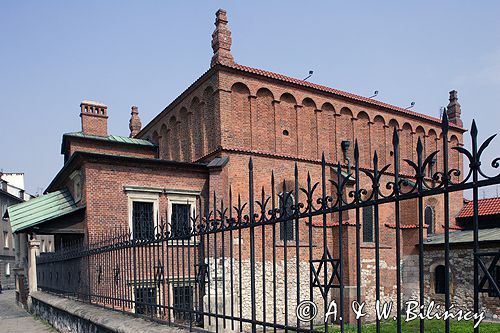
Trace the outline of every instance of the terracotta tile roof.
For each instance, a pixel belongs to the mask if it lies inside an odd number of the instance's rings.
[[[255,74],[282,81],[330,93],[347,98],[370,104],[387,109],[399,112],[408,115],[441,124],[441,120],[440,119],[399,107],[373,99],[332,88],[310,82],[290,77],[280,74],[264,70],[253,68],[235,63],[235,64],[228,67],[243,71],[249,73]],[[464,129],[450,123],[450,127],[457,129]]]
[[[478,200],[478,210],[479,216],[483,216],[500,214],[500,197],[495,198],[490,198],[482,199]],[[461,210],[457,217],[458,218],[465,218],[473,216],[473,201],[468,201]]]

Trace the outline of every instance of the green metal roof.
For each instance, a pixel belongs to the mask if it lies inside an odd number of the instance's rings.
[[[89,134],[86,134],[82,132],[75,132],[71,133],[67,133],[63,136],[67,136],[83,138],[87,138],[104,141],[123,143],[128,144],[132,144],[146,146],[155,146],[155,144],[147,140],[140,139],[114,135],[102,136],[93,135]]]
[[[15,205],[9,206],[7,210],[12,230],[14,233],[42,223],[71,213],[86,207],[84,206],[77,206],[71,194],[67,189],[63,189]]]
[[[460,231],[449,232],[449,244],[468,243],[473,243],[473,230],[458,230]],[[489,229],[479,229],[479,241],[481,242],[500,241],[500,228],[493,228]],[[433,235],[429,235],[424,245],[439,245],[445,243],[444,234],[437,234]]]

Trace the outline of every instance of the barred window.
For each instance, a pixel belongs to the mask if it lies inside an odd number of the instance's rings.
[[[445,266],[443,265],[438,265],[435,269],[435,281],[434,290],[436,294],[444,294],[445,292]]]
[[[363,207],[362,211],[363,223],[363,242],[374,242],[374,224],[373,207],[371,206],[365,206],[367,207]]]
[[[154,225],[153,202],[147,202],[133,201],[133,208],[132,216],[133,238],[136,239],[150,239],[154,238]]]
[[[279,205],[280,215],[285,216],[292,216],[293,212],[294,199],[292,194],[284,193],[279,193]],[[291,219],[280,222],[280,240],[285,241],[293,241],[295,238],[295,220]]]
[[[429,234],[433,234],[435,231],[435,222],[434,211],[433,207],[429,206],[428,205],[425,209],[424,216],[425,223],[427,226],[428,235]]]
[[[150,315],[156,313],[156,288],[151,288],[144,287],[140,288],[135,288],[135,313],[145,315]]]
[[[186,240],[190,238],[190,232],[189,228],[190,224],[189,220],[190,220],[190,204],[172,204],[171,228],[171,235],[173,239]]]
[[[173,311],[175,319],[181,321],[186,320],[190,320],[192,316],[193,304],[193,286],[189,285],[178,285],[173,287]]]

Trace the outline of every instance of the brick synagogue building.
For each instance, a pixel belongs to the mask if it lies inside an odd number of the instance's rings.
[[[237,206],[238,194],[242,203],[249,200],[249,160],[253,163],[253,186],[256,202],[263,192],[271,196],[271,174],[275,180],[277,197],[295,188],[295,164],[298,169],[299,188],[307,188],[308,173],[314,184],[322,179],[322,153],[326,161],[327,179],[337,179],[339,161],[344,175],[353,156],[355,139],[359,146],[359,167],[364,170],[373,170],[373,155],[377,151],[379,168],[392,163],[394,156],[392,141],[394,128],[398,131],[400,140],[400,159],[417,160],[417,141],[421,139],[425,156],[442,148],[441,120],[368,98],[275,73],[238,64],[231,54],[232,39],[225,10],[216,12],[215,30],[212,35],[213,53],[209,69],[148,123],[142,127],[137,106],[132,106],[129,138],[108,134],[108,109],[105,104],[89,101],[80,103],[81,131],[63,134],[61,152],[64,156],[64,165],[49,185],[45,195],[22,205],[23,216],[16,215],[16,207],[9,210],[13,231],[17,233],[54,234],[57,250],[75,241],[91,244],[119,230],[128,230],[133,239],[139,230],[165,222],[172,228],[193,224],[191,219],[214,205]],[[298,298],[307,298],[309,287],[296,293],[297,284],[310,282],[309,261],[323,254],[323,238],[327,239],[332,257],[338,257],[339,229],[339,214],[330,214],[325,221],[313,219],[308,223],[291,222],[288,228],[278,227],[275,234],[263,229],[250,242],[248,228],[223,239],[210,237],[210,242],[225,244],[226,257],[230,250],[236,268],[239,257],[239,285],[222,278],[209,280],[212,296],[204,295],[204,304],[211,301],[221,311],[249,311],[250,296],[268,311],[257,310],[257,320],[267,312],[269,321],[272,316],[273,292],[280,295],[290,289],[286,311],[279,297],[274,306],[275,316],[282,320],[287,310],[291,318]],[[194,271],[184,267],[181,276],[172,277],[167,272],[159,285],[150,284],[154,273],[145,274],[142,279],[128,276],[116,284],[120,293],[156,303],[178,306],[182,301],[193,307],[199,307]],[[396,293],[396,273],[394,204],[379,205],[381,298],[388,299]],[[361,209],[361,285],[363,298],[369,303],[375,300],[374,214],[371,206]],[[345,305],[356,299],[356,283],[355,210],[342,212],[343,248],[342,261]],[[400,203],[401,239],[401,265],[413,265],[418,257],[418,212],[416,199]],[[444,207],[443,197],[424,197],[426,235],[443,233]],[[450,123],[448,136],[450,147],[462,145],[464,131],[456,91],[451,91],[446,112]],[[450,228],[455,227],[455,218],[463,207],[462,192],[450,193]],[[414,276],[403,274],[402,291],[409,298],[418,292],[418,272]],[[254,274],[257,294],[251,296],[246,286],[250,283],[248,258],[251,252],[256,258]],[[230,271],[220,252],[214,257],[218,265],[209,268],[209,275]],[[461,155],[450,149],[449,169],[462,169]],[[405,163],[401,163],[400,175],[412,183],[414,171]],[[442,157],[438,152],[433,167],[437,171],[442,165]],[[113,279],[113,268],[103,273],[102,279]],[[353,190],[355,181],[349,179],[346,191]],[[278,200],[280,205],[294,204],[292,200]],[[228,287],[215,298],[213,290]],[[39,285],[47,284],[45,275],[39,277]],[[262,265],[266,260],[271,268],[263,272]],[[387,177],[392,177],[393,165],[386,170]],[[302,191],[298,192],[299,201],[306,202]],[[363,178],[361,186],[369,186],[368,179]],[[166,295],[173,300],[159,300]],[[287,286],[281,279],[289,277]],[[350,147],[340,144],[349,141]]]

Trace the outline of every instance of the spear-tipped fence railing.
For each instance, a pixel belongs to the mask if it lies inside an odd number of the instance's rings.
[[[400,158],[399,133],[394,129],[392,163],[381,166],[375,151],[369,168],[360,166],[360,154],[357,141],[354,148],[354,166],[350,170],[340,163],[327,163],[323,155],[320,165],[299,167],[296,162],[291,179],[278,186],[275,182],[276,173],[269,174],[270,182],[257,190],[262,184],[254,179],[254,165],[250,158],[248,173],[248,191],[233,196],[232,188],[222,195],[213,194],[213,200],[199,200],[188,224],[175,223],[165,215],[153,229],[141,228],[140,232],[117,228],[89,243],[66,246],[55,253],[40,256],[36,262],[40,289],[75,297],[84,301],[168,323],[202,327],[209,330],[318,332],[338,325],[342,333],[349,318],[350,301],[364,302],[373,294],[374,301],[395,300],[394,314],[397,325],[397,332],[401,332],[403,302],[408,296],[403,294],[401,263],[403,259],[401,233],[407,223],[401,216],[402,204],[410,200],[415,200],[418,242],[415,247],[418,258],[418,299],[421,305],[427,301],[426,276],[424,267],[425,245],[424,197],[443,198],[443,204],[434,208],[442,210],[445,277],[444,308],[450,310],[450,194],[461,198],[463,191],[472,189],[473,213],[473,243],[474,313],[480,312],[480,293],[487,292],[500,299],[500,291],[493,275],[493,269],[500,259],[500,251],[480,251],[478,211],[478,188],[500,183],[500,175],[490,176],[484,171],[481,157],[493,139],[494,134],[479,146],[475,122],[470,131],[472,146],[470,151],[461,146],[448,148],[448,120],[444,112],[442,124],[442,148],[425,156],[423,141],[419,138],[416,147],[416,161]],[[380,287],[391,279],[381,264],[392,253],[394,257],[395,292],[389,293]],[[338,318],[323,322],[323,316],[308,321],[314,314],[327,312],[334,298],[338,307]],[[366,251],[363,247],[361,230],[369,227],[367,222],[373,225],[373,247]],[[449,155],[453,149],[468,166],[465,174],[458,165],[450,168]],[[393,229],[381,229],[381,211],[389,209],[394,223]],[[374,258],[374,285],[368,285],[364,260]],[[367,206],[373,220],[364,221],[362,212]],[[346,284],[356,288],[355,296],[346,295]],[[440,158],[438,170],[429,175],[428,169]],[[394,236],[394,246],[387,249],[388,236]],[[490,163],[493,169],[498,168],[500,159],[496,158]],[[361,333],[362,319],[357,318],[355,323]],[[424,332],[425,321],[420,319],[420,332]],[[300,309],[303,300],[314,302]],[[450,332],[449,320],[445,320],[445,331]],[[380,320],[376,318],[376,331],[380,332]],[[403,175],[402,169],[412,171]],[[354,273],[347,282],[346,275]]]

